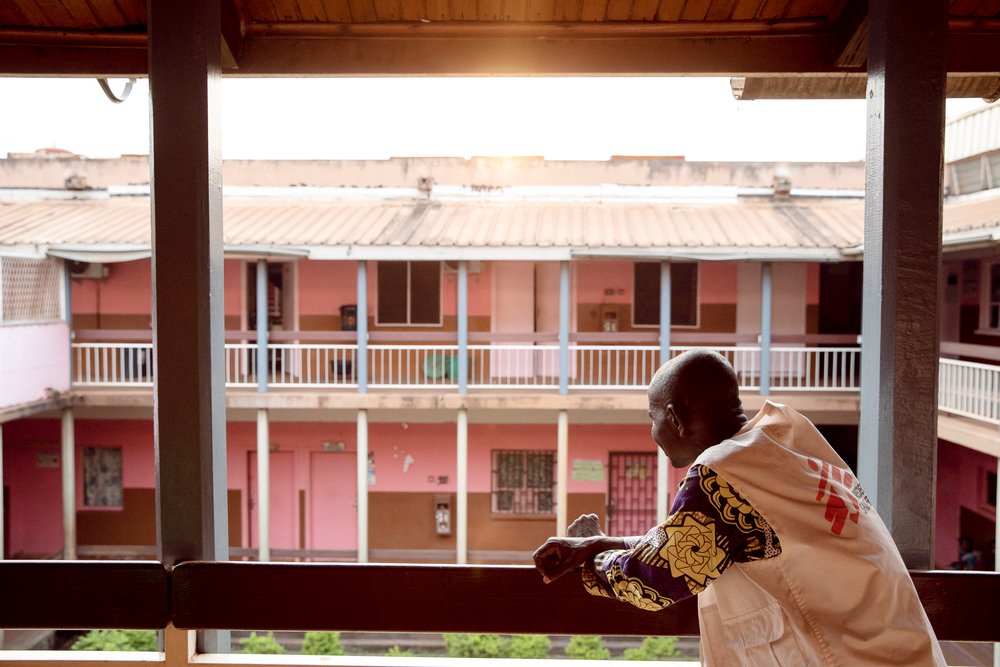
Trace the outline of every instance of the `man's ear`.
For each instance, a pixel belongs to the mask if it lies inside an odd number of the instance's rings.
[[[682,432],[683,425],[672,404],[673,403],[668,403],[665,409],[666,415],[668,420],[679,434]]]

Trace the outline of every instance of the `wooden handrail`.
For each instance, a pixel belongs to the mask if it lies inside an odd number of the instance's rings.
[[[651,613],[585,593],[578,577],[570,576],[547,586],[531,566],[386,565],[216,562],[185,562],[173,568],[173,623],[182,629],[391,631],[396,632],[464,632],[627,635],[698,635],[695,601],[685,601],[669,612]]]
[[[170,619],[169,577],[164,565],[155,561],[51,561],[9,560],[0,562],[0,628],[17,629],[153,629],[165,627]]]
[[[646,612],[612,600],[588,595],[574,575],[545,586],[531,566],[388,565],[219,562],[192,561],[177,565],[170,573],[161,563],[148,561],[15,561],[0,561],[0,588],[5,602],[0,607],[0,628],[80,629],[85,628],[158,629],[170,623],[181,629],[391,631],[398,632],[470,632],[657,636],[662,635],[695,636],[699,633],[695,600],[687,600],[661,612]],[[940,641],[1000,641],[1000,630],[991,611],[1000,594],[1000,574],[989,572],[915,571],[910,574]]]

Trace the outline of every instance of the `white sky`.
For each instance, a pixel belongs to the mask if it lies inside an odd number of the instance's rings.
[[[684,156],[690,160],[763,161],[847,161],[863,159],[865,147],[865,101],[735,101],[731,95],[728,78],[458,78],[352,79],[225,79],[222,86],[222,144],[223,158],[350,159],[412,156],[533,155],[556,159],[605,159],[611,155]],[[94,79],[0,79],[0,158],[11,152],[31,152],[40,147],[60,147],[92,158],[148,153],[148,85],[141,79],[123,105],[110,104]],[[981,100],[948,100],[949,118],[983,104]],[[111,82],[117,91],[124,85],[122,80]]]

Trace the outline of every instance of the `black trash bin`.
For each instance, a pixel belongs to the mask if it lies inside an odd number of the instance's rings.
[[[357,308],[356,304],[347,304],[340,307],[341,331],[357,331]],[[341,378],[349,378],[352,374],[353,368],[353,364],[351,360],[341,360],[333,362],[333,370],[336,375]]]
[[[340,306],[341,330],[346,331],[357,331],[357,306],[354,304],[347,304]]]

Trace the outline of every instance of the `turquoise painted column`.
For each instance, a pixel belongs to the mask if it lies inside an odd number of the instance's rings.
[[[660,280],[660,357],[659,361],[661,365],[670,359],[670,340],[672,320],[671,264],[669,260],[661,261]]]
[[[568,261],[562,261],[560,265],[559,325],[558,339],[559,343],[559,394],[564,395],[568,394],[569,370],[569,338],[570,316],[570,266]]]
[[[467,262],[463,260],[458,262],[457,290],[458,366],[458,393],[462,395],[466,394],[468,389],[469,367],[468,360],[468,279]]]
[[[256,264],[256,278],[255,291],[256,313],[255,325],[256,331],[256,353],[257,389],[259,393],[265,393],[267,389],[269,367],[268,358],[268,313],[267,290],[267,260],[259,259]]]
[[[73,340],[72,308],[71,295],[71,282],[70,273],[66,261],[63,261],[63,289],[64,295],[63,304],[64,318],[66,322],[69,335],[68,343],[69,365],[68,364],[69,376],[67,386],[72,387],[74,376],[74,356],[72,344]],[[2,557],[2,551],[0,551],[0,557]]]
[[[672,321],[672,308],[671,263],[667,259],[660,263],[660,355],[659,360],[660,366],[670,360],[670,340]],[[663,523],[667,518],[669,502],[669,491],[668,472],[669,462],[663,451],[657,448],[657,523]]]
[[[770,262],[763,262],[761,268],[761,322],[760,345],[760,396],[768,396],[770,391],[771,359],[771,343],[772,333],[771,329],[772,317],[772,267]]]
[[[368,337],[367,268],[365,260],[359,260],[357,268],[357,309],[356,313],[357,353],[356,365],[358,392],[362,394],[367,393],[368,379],[368,362],[367,341]]]

